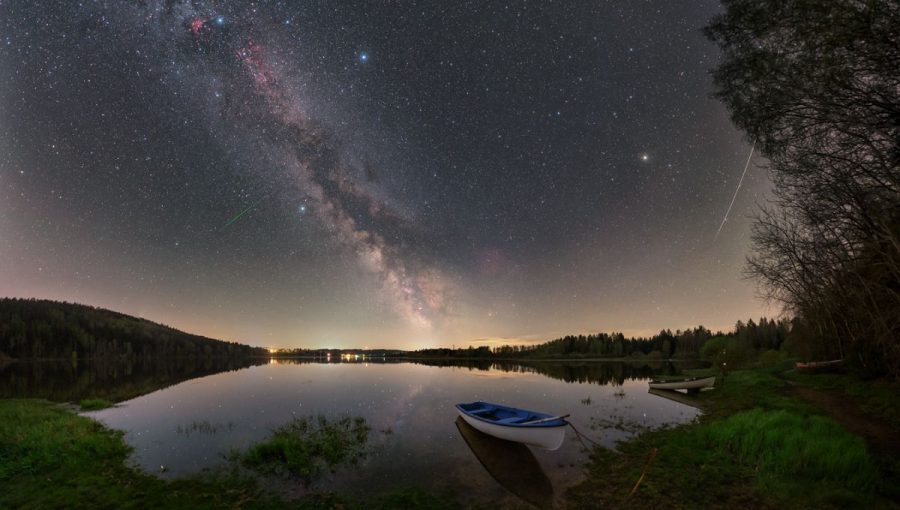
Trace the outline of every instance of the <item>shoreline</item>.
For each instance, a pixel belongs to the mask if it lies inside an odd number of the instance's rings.
[[[585,467],[586,478],[565,490],[566,508],[594,508],[598,505],[626,508],[666,507],[753,508],[806,507],[835,508],[885,506],[897,501],[898,462],[890,449],[875,450],[867,437],[856,436],[792,388],[801,387],[839,398],[838,386],[857,396],[860,419],[887,419],[891,426],[900,414],[894,394],[896,382],[877,387],[845,375],[800,375],[788,371],[789,365],[785,364],[734,371],[715,389],[696,396],[704,413],[693,423],[640,433],[616,444],[616,451],[595,447]],[[89,504],[120,506],[138,500],[170,508],[231,506],[242,501],[250,508],[459,508],[454,498],[415,490],[377,495],[363,503],[331,493],[289,502],[266,493],[256,482],[222,473],[164,481],[127,465],[128,448],[121,434],[77,413],[73,406],[32,399],[1,399],[0,404],[0,443],[10,454],[0,458],[0,481],[10,489],[0,496],[0,506],[49,506]],[[803,442],[805,437],[825,450],[815,454],[833,471],[809,473],[796,465],[790,454],[783,457],[784,465],[765,467],[747,451],[736,450],[733,441],[759,433],[756,423],[764,423],[779,434],[778,440]],[[853,452],[852,463],[840,456],[829,465],[834,452]],[[788,481],[772,477],[769,473],[788,468]],[[712,369],[697,369],[693,375],[709,373]],[[871,411],[881,409],[880,418]]]

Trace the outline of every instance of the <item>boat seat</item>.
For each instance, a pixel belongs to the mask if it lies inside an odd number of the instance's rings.
[[[521,416],[515,416],[511,417],[502,419],[496,421],[496,423],[507,424],[513,424],[525,421]]]

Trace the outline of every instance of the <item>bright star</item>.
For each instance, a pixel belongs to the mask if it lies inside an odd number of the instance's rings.
[[[298,213],[302,215],[303,214],[305,214],[307,210],[307,206],[305,204],[301,204],[298,208]]]
[[[369,57],[368,54],[369,53],[363,52],[359,54],[359,60],[362,62],[367,62]]]
[[[222,26],[225,24],[225,17],[222,15],[218,15],[220,16],[216,16],[214,20],[217,25]]]
[[[645,153],[640,155],[640,159],[645,162],[649,160],[649,155]]]

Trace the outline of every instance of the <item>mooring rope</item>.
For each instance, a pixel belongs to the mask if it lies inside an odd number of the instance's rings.
[[[641,474],[640,478],[639,478],[629,494],[626,496],[625,501],[635,494],[645,477],[647,472],[652,465],[658,453],[658,449],[654,447],[650,452]],[[576,436],[586,450],[589,450],[588,446],[585,444],[584,439],[596,446],[602,446],[598,442],[593,440],[589,437],[578,430],[571,422],[567,422],[574,432],[575,432]]]
[[[571,422],[567,422],[570,427],[572,428],[576,435],[576,436],[582,444],[585,449],[587,450],[591,449],[584,443],[583,439],[585,439],[595,446],[602,446],[598,442],[593,440],[589,437],[580,432]]]

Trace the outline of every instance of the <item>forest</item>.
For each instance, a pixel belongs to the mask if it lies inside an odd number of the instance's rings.
[[[32,299],[2,298],[0,302],[0,359],[4,356],[20,359],[56,359],[182,357],[231,357],[268,356],[268,350],[231,342],[227,342],[190,334],[147,320],[99,308],[71,303]]]
[[[772,196],[755,214],[746,274],[756,280],[764,297],[781,305],[787,314],[802,320],[792,335],[810,356],[819,359],[841,358],[868,376],[900,378],[900,43],[900,3],[893,1],[832,2],[766,0],[725,0],[726,9],[705,28],[705,35],[721,49],[722,59],[713,73],[716,97],[727,107],[735,124],[766,160],[765,167],[773,182]]]
[[[503,345],[492,349],[486,346],[451,349],[444,348],[419,350],[407,353],[407,357],[427,357],[535,359],[557,358],[562,359],[607,358],[695,359],[700,357],[711,358],[725,350],[729,359],[748,359],[767,351],[778,352],[788,339],[790,331],[795,324],[787,320],[773,320],[762,317],[757,323],[750,319],[746,322],[738,321],[732,331],[725,333],[720,331],[714,333],[702,326],[682,331],[663,330],[654,336],[626,338],[622,333],[600,333],[584,335],[570,335],[535,345]]]

